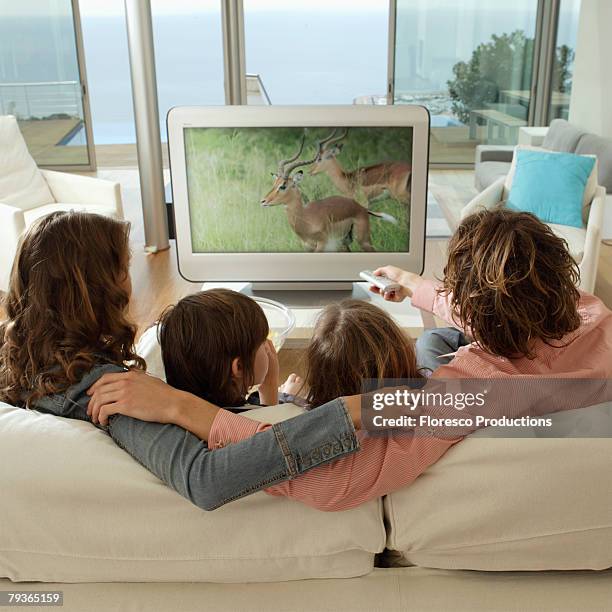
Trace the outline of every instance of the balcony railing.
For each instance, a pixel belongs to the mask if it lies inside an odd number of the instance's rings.
[[[252,105],[270,105],[271,103],[268,93],[259,74],[251,74],[246,74],[247,98],[247,104]]]
[[[0,83],[0,114],[11,114],[22,120],[54,118],[60,117],[83,118],[81,84],[77,81],[59,81],[57,82]]]

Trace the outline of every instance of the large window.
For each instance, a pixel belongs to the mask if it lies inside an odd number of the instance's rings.
[[[273,104],[350,104],[360,95],[380,93],[386,91],[388,40],[388,1],[382,0],[244,0],[246,73],[258,74]]]
[[[31,153],[39,165],[88,167],[90,162],[85,125],[86,113],[77,47],[78,21],[75,17],[71,0],[0,0],[0,114],[15,114]]]
[[[533,64],[535,31],[538,4],[536,0],[397,0],[396,18],[394,103],[417,103],[426,105],[431,113],[431,161],[439,163],[473,163],[475,144],[482,143],[511,144],[516,142],[519,127],[528,124]]]

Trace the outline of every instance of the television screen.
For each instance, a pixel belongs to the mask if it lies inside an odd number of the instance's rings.
[[[185,158],[192,247],[193,253],[376,252],[399,253],[409,252],[413,127],[309,127],[251,127],[229,128],[184,127]]]

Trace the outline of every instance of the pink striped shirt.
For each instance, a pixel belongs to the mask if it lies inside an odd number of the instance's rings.
[[[408,435],[404,433],[392,433],[387,436],[371,436],[360,430],[357,435],[361,448],[358,452],[310,470],[294,480],[281,483],[265,490],[270,494],[289,497],[321,510],[332,511],[345,510],[398,489],[411,483],[450,448],[463,438],[444,439],[429,435]],[[541,343],[535,348],[535,359],[520,358],[511,360],[489,354],[474,344],[460,348],[451,363],[436,370],[433,377],[446,378],[495,378],[513,376],[561,377],[566,378],[612,378],[612,314],[597,297],[582,293],[579,305],[582,326],[563,341],[564,347],[554,347]],[[209,436],[209,446],[213,448],[247,438],[269,426],[221,409],[214,422]],[[450,323],[456,325],[446,298],[439,295],[433,282],[422,280],[411,299],[414,306],[431,312]]]

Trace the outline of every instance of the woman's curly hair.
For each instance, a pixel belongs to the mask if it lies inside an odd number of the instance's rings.
[[[475,341],[489,353],[510,358],[533,357],[533,342],[538,340],[551,344],[562,339],[580,326],[580,316],[577,308],[580,295],[576,287],[579,271],[568,250],[566,242],[554,234],[550,228],[531,214],[513,211],[501,206],[494,209],[473,214],[463,221],[449,242],[449,256],[444,272],[442,292],[450,297],[451,303],[461,324],[469,329]]]
[[[54,213],[42,218],[28,229],[21,239],[11,274],[10,287],[3,304],[7,318],[0,326],[0,399],[15,405],[28,406],[43,396],[65,391],[96,364],[102,361],[144,369],[146,363],[133,352],[136,328],[126,317],[129,300],[129,224],[99,215],[72,211]]]

